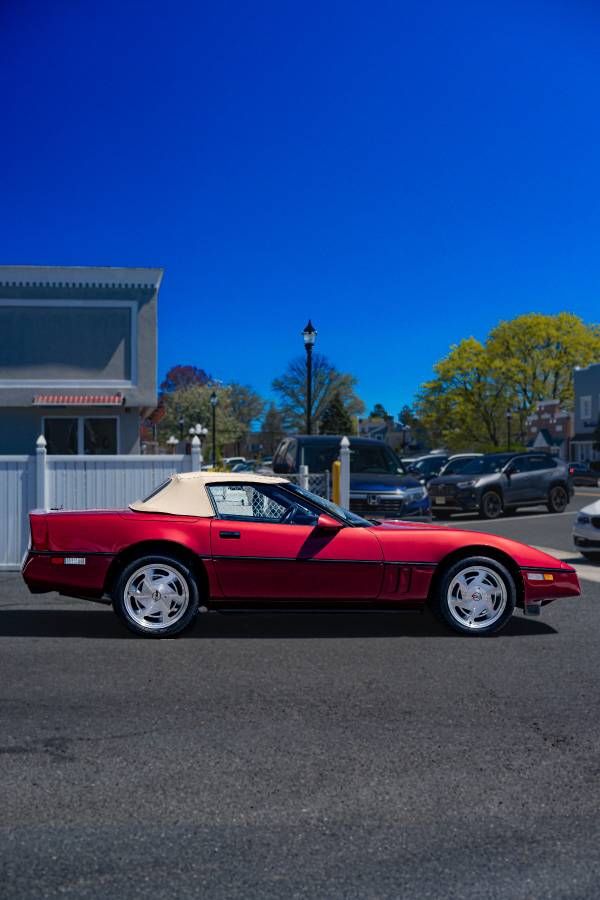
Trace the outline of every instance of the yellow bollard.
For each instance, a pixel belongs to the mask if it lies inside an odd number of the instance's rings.
[[[337,460],[333,462],[332,469],[332,499],[334,503],[339,504],[340,502],[340,482],[341,462]]]

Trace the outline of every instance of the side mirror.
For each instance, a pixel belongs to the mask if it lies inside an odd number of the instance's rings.
[[[326,514],[320,514],[317,521],[317,527],[324,530],[331,531],[338,531],[343,527],[342,523],[330,516]]]

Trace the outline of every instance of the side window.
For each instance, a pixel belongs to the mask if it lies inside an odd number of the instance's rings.
[[[538,471],[550,469],[555,467],[555,462],[552,457],[545,455],[538,455],[536,456],[532,456],[529,462],[529,471]]]
[[[288,510],[294,505],[292,500],[288,500],[279,492],[274,496],[270,495],[274,492],[264,490],[262,485],[243,484],[209,484],[207,488],[220,517],[277,522],[281,520]]]
[[[516,457],[511,461],[510,465],[513,473],[516,474],[522,473],[530,471],[528,458],[524,457]]]

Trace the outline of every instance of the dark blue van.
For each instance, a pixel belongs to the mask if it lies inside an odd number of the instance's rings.
[[[398,518],[429,516],[430,509],[427,491],[414,476],[408,475],[394,451],[387,445],[375,439],[349,437],[351,458],[350,501],[351,510],[365,517]],[[285,475],[299,472],[300,465],[307,465],[311,473],[331,472],[333,463],[339,456],[341,436],[329,435],[293,435],[282,439],[275,453],[272,466],[274,473]]]

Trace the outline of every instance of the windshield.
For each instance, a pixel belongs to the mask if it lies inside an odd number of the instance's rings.
[[[491,454],[486,456],[475,458],[468,461],[461,471],[462,474],[470,474],[474,475],[489,474],[495,473],[501,471],[507,463],[513,456],[509,454]]]
[[[363,444],[351,441],[350,446],[350,467],[352,473],[387,474],[404,474],[405,470],[393,450],[385,444]],[[313,472],[321,472],[331,469],[334,461],[339,458],[339,440],[330,441],[320,441],[313,443],[308,443],[300,448],[301,459],[309,468]]]
[[[428,476],[438,473],[446,461],[446,457],[440,456],[442,457],[429,457],[415,461],[412,465],[421,475]]]
[[[440,476],[457,474],[464,471],[466,465],[474,459],[472,458],[460,458],[455,460],[451,460],[441,469]]]
[[[338,505],[298,486],[290,483],[286,485],[287,489],[292,492],[307,500],[324,511],[353,525],[373,527],[373,522],[363,518],[350,511],[345,509]]]

